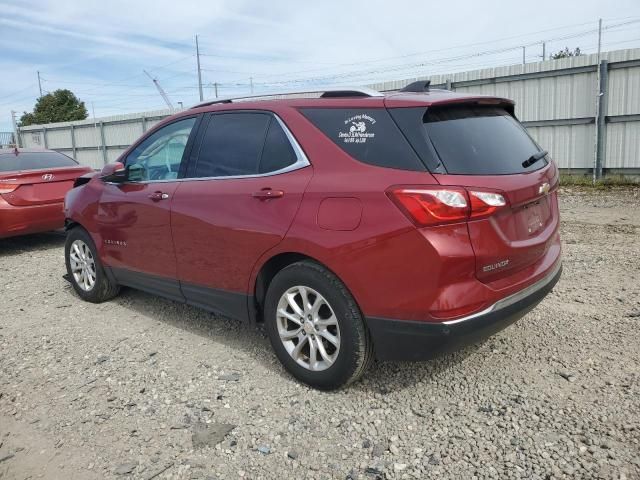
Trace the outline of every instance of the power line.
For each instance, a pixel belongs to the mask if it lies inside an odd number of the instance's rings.
[[[586,22],[584,23],[574,24],[551,28],[528,33],[479,42],[458,45],[456,46],[429,50],[408,54],[396,56],[385,57],[374,59],[345,63],[338,63],[337,66],[349,66],[366,64],[411,57],[434,53],[478,46],[501,42],[503,41],[532,36],[551,31],[564,30],[569,28],[588,25],[592,25],[594,22]],[[324,68],[316,68],[305,70],[292,72],[265,74],[262,75],[258,73],[254,74],[263,77],[261,78],[301,73],[307,73],[320,70],[324,70]],[[542,40],[537,40],[525,46],[530,46],[540,44]],[[593,33],[598,29],[586,31]],[[296,62],[287,62],[291,64]]]
[[[4,100],[5,100],[11,97],[19,94],[36,86],[34,85],[36,84],[30,84],[30,85],[22,89],[9,94],[4,96],[3,99]]]
[[[519,50],[524,47],[540,45],[541,41],[526,43],[528,44],[490,50],[451,57],[438,59],[416,63],[387,66],[372,70],[360,70],[321,76],[268,82],[254,82],[254,85],[268,86],[281,85],[279,86],[328,81],[336,79],[341,79],[365,76],[379,73],[394,72],[411,69],[446,63],[453,60],[462,60],[468,58],[498,54],[514,50]],[[550,42],[582,37],[591,34],[595,33],[599,30],[597,28],[559,36],[546,40]],[[640,20],[628,21],[608,26],[608,30],[620,26],[639,22]],[[236,86],[246,85],[246,83],[237,83]]]
[[[553,43],[586,36],[595,33],[597,29],[585,29],[575,32],[564,32],[568,29],[593,24],[589,22],[553,28],[491,40],[403,55],[358,61],[347,63],[324,63],[346,68],[324,74],[295,77],[290,77],[296,74],[326,72],[326,68],[319,67],[311,69],[278,73],[266,72],[261,73],[200,67],[202,71],[219,74],[234,73],[245,77],[215,83],[219,89],[249,89],[252,82],[258,91],[262,88],[269,88],[307,84],[323,84],[327,82],[354,82],[364,78],[369,83],[375,82],[377,77],[388,76],[392,73],[398,76],[416,76],[435,73],[456,67],[487,66],[496,62],[516,62],[512,55],[505,59],[503,54],[521,49],[523,46],[540,48],[544,40],[549,52]],[[109,82],[83,82],[76,80],[62,80],[57,77],[49,78],[46,74],[41,81],[49,85],[59,84],[82,85],[93,87],[78,93],[95,99],[96,103],[103,105],[134,105],[158,95],[142,93],[149,87],[128,81],[143,75],[138,74]],[[148,67],[150,71],[166,70],[167,76],[157,76],[163,82],[177,77],[193,75],[193,72],[175,71],[168,67],[198,56],[196,52],[155,67]],[[640,17],[622,17],[606,20],[613,22],[609,25],[602,25],[605,31],[623,31],[640,21]],[[527,40],[502,47],[489,48],[482,51],[454,54],[458,50],[523,38]],[[18,102],[24,99],[33,99],[34,95],[12,98],[36,86],[33,84],[3,97],[0,106]],[[418,56],[444,52],[449,53],[440,57],[411,62],[386,65],[376,64],[393,60],[408,59]],[[184,92],[184,96],[191,98],[196,96],[199,86],[189,85],[179,85],[166,90],[173,95],[177,92]],[[550,32],[559,32],[554,36],[540,40],[531,39],[535,35],[541,35]],[[300,62],[288,59],[288,64],[306,63],[319,65],[323,62]],[[627,40],[620,42],[603,42],[604,46],[631,42],[635,40]],[[204,57],[235,58],[205,53],[199,53]],[[124,91],[120,94],[105,92],[106,88]],[[486,57],[481,63],[473,62],[474,58],[481,59]],[[495,60],[489,59],[498,55],[502,57]],[[367,67],[353,69],[358,65]]]

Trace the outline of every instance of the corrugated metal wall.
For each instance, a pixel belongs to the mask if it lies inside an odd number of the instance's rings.
[[[120,115],[80,121],[55,123],[43,125],[24,127],[20,128],[21,143],[25,147],[44,147],[60,151],[75,158],[79,162],[99,169],[106,163],[115,161],[126,148],[144,133],[172,112],[168,110],[160,110],[148,112]]]
[[[397,90],[414,81],[429,79],[433,87],[442,88],[450,87],[457,92],[492,95],[513,99],[516,103],[516,114],[540,145],[547,149],[562,168],[583,169],[593,168],[595,145],[595,125],[597,90],[597,54],[566,59],[484,69],[447,75],[438,75],[386,82],[370,85],[374,89],[385,91]],[[640,169],[640,49],[629,49],[602,53],[601,59],[608,62],[608,83],[606,91],[604,169]]]
[[[549,151],[561,168],[590,169],[594,163],[598,60],[596,54],[571,58],[486,69],[377,83],[369,87],[384,91],[397,90],[416,80],[430,79],[433,88],[450,88],[458,92],[493,95],[510,98],[516,102],[516,114],[540,144]],[[20,129],[23,147],[44,146],[62,151],[75,157],[80,162],[97,168],[116,159],[135,139],[171,112],[164,110],[74,122],[25,127]],[[608,61],[607,78],[603,168],[608,169],[640,169],[640,49],[629,49],[602,53],[601,60]]]

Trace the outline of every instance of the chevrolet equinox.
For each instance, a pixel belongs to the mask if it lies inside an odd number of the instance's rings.
[[[295,378],[319,389],[334,389],[358,380],[373,360],[423,360],[489,336],[524,316],[552,289],[562,273],[557,194],[558,168],[514,116],[514,102],[508,99],[429,89],[426,82],[415,82],[399,92],[384,94],[369,89],[327,90],[311,98],[253,98],[214,100],[171,116],[143,135],[113,164],[79,178],[64,199],[67,235],[65,254],[68,277],[79,297],[90,302],[102,302],[116,296],[121,286],[131,287],[252,323],[263,323],[278,359]]]

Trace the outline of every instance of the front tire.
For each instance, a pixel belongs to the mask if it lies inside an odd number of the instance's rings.
[[[373,358],[372,343],[357,304],[343,283],[331,272],[314,262],[302,260],[283,269],[273,278],[266,295],[264,310],[265,326],[277,357],[288,371],[301,382],[322,390],[338,389],[355,381],[363,375]]]
[[[83,300],[94,303],[100,303],[115,297],[119,291],[119,286],[111,281],[107,276],[98,255],[93,241],[88,233],[81,227],[76,227],[68,232],[65,244],[65,260],[68,277],[75,291]]]

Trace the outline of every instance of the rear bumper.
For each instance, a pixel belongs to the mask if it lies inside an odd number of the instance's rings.
[[[394,360],[413,361],[426,360],[477,342],[494,334],[520,319],[537,305],[553,288],[561,276],[562,264],[559,260],[546,276],[535,283],[497,302],[488,308],[475,314],[455,320],[442,322],[428,322],[396,320],[368,317],[367,322],[373,340],[377,359],[382,360]]]
[[[42,205],[28,206],[14,206],[9,204],[0,197],[0,238],[4,238],[21,235],[35,233],[44,232],[63,228],[64,224],[63,206],[62,202]]]

